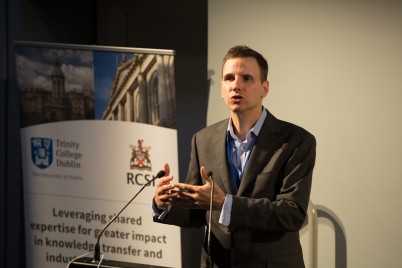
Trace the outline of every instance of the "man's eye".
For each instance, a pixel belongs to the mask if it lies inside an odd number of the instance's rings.
[[[250,76],[244,76],[243,80],[244,79],[246,81],[252,80],[252,77]]]
[[[226,76],[225,78],[224,76],[224,81],[233,81],[234,78],[231,76]]]

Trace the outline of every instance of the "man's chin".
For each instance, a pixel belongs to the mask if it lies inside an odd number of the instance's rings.
[[[242,109],[242,105],[239,103],[232,103],[228,106],[229,108],[232,112],[241,111]]]

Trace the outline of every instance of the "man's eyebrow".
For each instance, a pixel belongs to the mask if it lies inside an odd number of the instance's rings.
[[[248,73],[241,73],[237,75],[240,75],[238,76],[245,78],[243,77],[247,77],[251,78],[249,77],[253,78],[258,76]],[[235,76],[236,74],[229,72],[230,73],[223,74],[222,78],[223,77],[228,77]]]
[[[255,75],[249,73],[245,73],[243,74],[239,74],[243,77],[247,77],[245,76],[250,77],[255,77]]]

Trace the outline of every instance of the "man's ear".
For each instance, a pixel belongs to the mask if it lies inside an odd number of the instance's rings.
[[[269,81],[267,80],[263,82],[262,87],[263,85],[263,90],[261,98],[263,98],[267,96],[269,91]]]

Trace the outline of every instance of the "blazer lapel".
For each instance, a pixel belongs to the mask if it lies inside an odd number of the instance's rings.
[[[266,118],[258,136],[256,142],[252,151],[244,174],[238,191],[237,195],[243,195],[251,184],[255,182],[256,176],[261,173],[262,169],[264,168],[275,152],[277,148],[277,144],[278,140],[275,135],[279,130],[279,126],[276,119],[273,115],[268,112]]]
[[[218,170],[217,174],[220,175],[215,177],[217,180],[221,180],[221,182],[224,188],[223,190],[227,193],[233,195],[233,189],[231,181],[230,173],[228,167],[226,152],[226,134],[227,130],[228,120],[226,120],[217,126],[216,131],[216,135],[214,135],[212,143],[215,152],[216,162],[214,162],[218,164]]]

